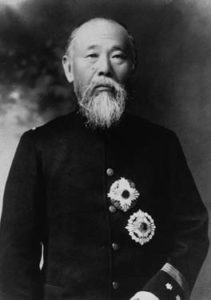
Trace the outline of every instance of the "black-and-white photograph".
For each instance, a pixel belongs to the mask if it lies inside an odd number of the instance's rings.
[[[0,0],[0,300],[211,300],[211,257],[209,249],[209,216],[211,207],[211,0]]]

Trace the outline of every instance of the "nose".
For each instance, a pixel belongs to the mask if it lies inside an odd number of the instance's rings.
[[[98,68],[97,70],[98,76],[103,76],[112,77],[112,68],[109,58],[107,56],[103,56],[99,59],[98,64]]]

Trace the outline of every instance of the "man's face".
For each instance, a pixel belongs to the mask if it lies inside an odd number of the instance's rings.
[[[66,66],[66,74],[69,81],[73,81],[75,92],[80,104],[80,102],[88,102],[88,100],[83,100],[84,96],[87,97],[86,93],[88,88],[88,97],[99,96],[98,102],[103,105],[102,100],[100,101],[105,96],[113,96],[115,99],[115,86],[123,88],[132,71],[133,67],[131,51],[131,46],[128,39],[128,35],[125,29],[119,24],[103,20],[98,20],[98,21],[87,23],[82,26],[77,33],[70,51],[71,52],[65,59]],[[104,110],[101,106],[100,110],[104,111],[108,109],[104,106]],[[104,101],[108,104],[108,100]],[[67,73],[69,69],[69,75]],[[90,86],[91,92],[89,89]]]

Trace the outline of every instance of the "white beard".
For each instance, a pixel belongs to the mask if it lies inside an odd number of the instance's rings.
[[[88,86],[83,95],[79,101],[80,109],[81,113],[86,116],[88,125],[94,128],[99,127],[104,128],[108,128],[115,122],[119,121],[125,109],[125,104],[127,96],[125,89],[118,83],[111,79],[104,79],[97,82],[92,83]],[[105,84],[111,86],[111,91],[107,90],[102,91],[95,94],[95,87],[100,84]]]

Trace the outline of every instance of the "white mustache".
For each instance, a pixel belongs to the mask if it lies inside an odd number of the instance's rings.
[[[104,78],[96,81],[91,82],[87,89],[91,91],[90,92],[91,96],[94,92],[96,88],[101,87],[106,87],[110,88],[113,93],[115,94],[120,87],[122,88],[122,85],[115,81],[115,80],[108,78]]]

